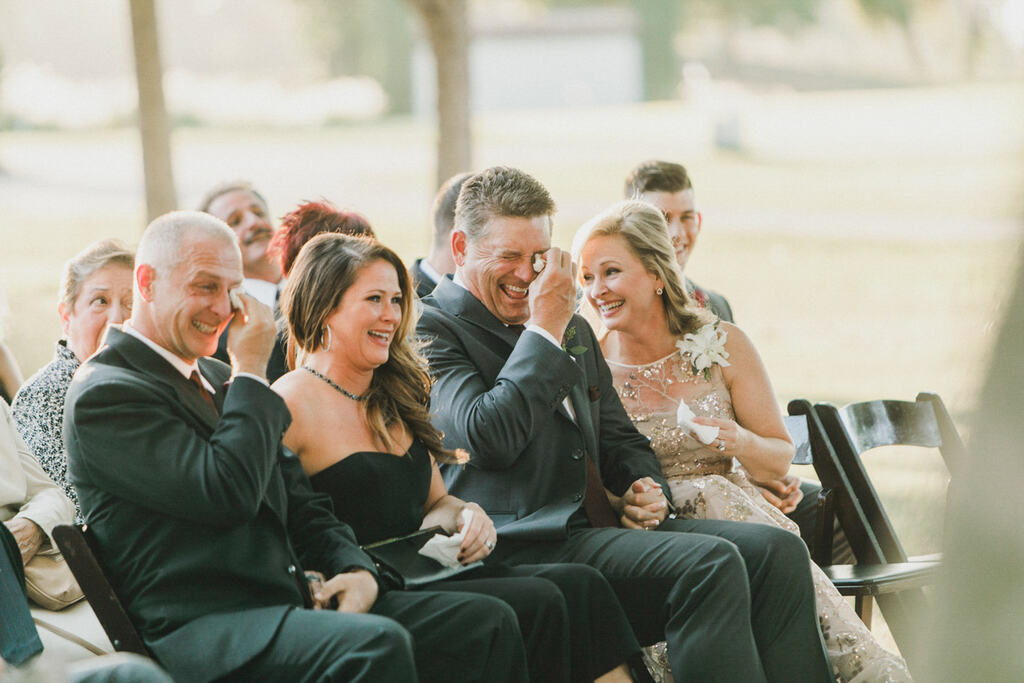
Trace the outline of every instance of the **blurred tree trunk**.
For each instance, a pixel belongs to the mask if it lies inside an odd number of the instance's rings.
[[[169,127],[162,86],[162,66],[159,52],[158,31],[154,0],[129,0],[131,16],[139,105],[139,124],[142,146],[148,221],[175,208],[177,204],[172,167]]]
[[[643,58],[644,92],[644,100],[662,100],[676,98],[680,77],[679,60],[675,49],[674,40],[679,18],[679,3],[675,0],[634,0],[634,7],[641,21],[641,42]]]
[[[467,0],[407,0],[418,12],[422,19],[435,57],[437,76],[438,137],[437,186],[454,174],[470,170],[472,165],[469,88],[469,36]]]

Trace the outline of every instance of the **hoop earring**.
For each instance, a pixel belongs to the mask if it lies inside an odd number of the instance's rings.
[[[321,343],[324,351],[329,351],[332,345],[333,339],[331,329],[330,327],[325,325],[322,332],[321,337]],[[323,342],[324,338],[326,338],[326,342]]]
[[[661,296],[662,295],[664,291],[662,287],[658,287],[656,290],[656,294],[659,296]]]

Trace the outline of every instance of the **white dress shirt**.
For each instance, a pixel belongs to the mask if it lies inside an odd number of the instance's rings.
[[[192,371],[197,372],[204,387],[211,394],[216,394],[216,390],[198,369],[198,361],[188,363],[136,330],[126,321],[121,328],[124,332],[140,340],[174,367],[182,376],[191,381]],[[246,376],[268,386],[270,385],[266,379],[250,373],[237,373],[237,376]]]

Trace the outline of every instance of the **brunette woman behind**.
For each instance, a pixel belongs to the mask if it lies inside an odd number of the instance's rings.
[[[457,461],[429,420],[429,376],[409,336],[415,325],[411,284],[405,265],[393,251],[375,241],[327,233],[309,241],[295,260],[281,306],[288,321],[290,345],[296,347],[299,367],[278,380],[273,387],[284,398],[294,418],[283,443],[297,454],[314,488],[331,496],[337,516],[350,525],[362,545],[435,525],[464,534],[458,558],[463,565],[486,559],[498,538],[493,524],[480,506],[448,495],[436,463]],[[544,565],[510,568],[498,565],[482,567],[430,585],[428,589],[485,593],[506,601],[518,614],[532,680],[630,680],[625,662],[640,650],[614,593],[601,575],[584,565]],[[463,511],[473,513],[468,523],[463,523]]]

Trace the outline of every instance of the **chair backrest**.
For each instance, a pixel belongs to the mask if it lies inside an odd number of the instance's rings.
[[[802,465],[809,465],[813,464],[813,457],[810,440],[807,418],[805,414],[792,414],[784,417],[785,426],[795,446],[795,453],[791,464]]]
[[[821,496],[827,496],[826,507],[819,511],[818,523],[821,527],[811,549],[813,559],[820,565],[831,565],[832,551],[832,533],[833,516],[838,519],[855,556],[863,562],[879,562],[882,556],[880,548],[869,530],[867,516],[859,502],[851,493],[851,487],[818,415],[806,399],[794,399],[787,404],[790,416],[798,416],[803,419],[806,426],[811,463],[822,486]]]
[[[101,625],[116,650],[132,652],[149,658],[150,654],[106,577],[93,549],[91,537],[87,526],[59,525],[53,529],[53,537]]]
[[[932,394],[920,394],[915,402],[880,400],[850,404],[840,409],[828,404],[819,404],[814,407],[830,446],[836,467],[841,473],[857,510],[853,519],[841,520],[849,537],[851,523],[854,537],[860,535],[859,527],[863,527],[864,541],[857,543],[851,538],[851,546],[860,562],[906,562],[908,558],[894,526],[864,466],[861,456],[866,451],[883,446],[906,445],[939,448],[950,472],[963,457],[963,446],[940,398]],[[950,422],[944,427],[939,415]]]

